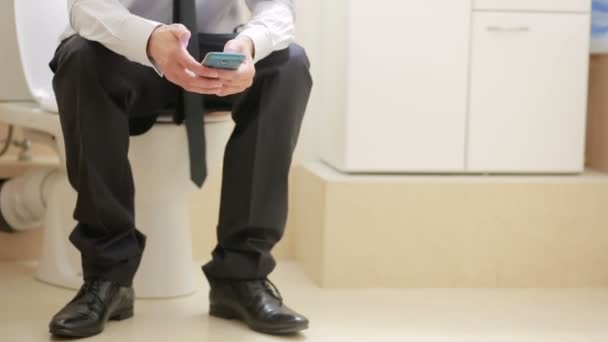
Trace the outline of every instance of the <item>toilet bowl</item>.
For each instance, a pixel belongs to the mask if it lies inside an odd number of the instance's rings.
[[[62,161],[58,167],[29,173],[15,180],[0,193],[0,206],[6,220],[18,230],[30,229],[41,222],[45,230],[43,249],[36,277],[41,281],[62,287],[77,288],[83,283],[79,252],[68,242],[68,237],[75,224],[72,218],[77,196],[67,180],[63,139],[52,88],[52,74],[47,65],[58,43],[59,37],[68,24],[65,0],[13,0],[0,4],[0,13],[15,13],[8,21],[14,20],[17,38],[1,36],[12,32],[0,32],[0,41],[15,42],[15,46],[2,47],[18,49],[19,53],[21,70],[12,70],[12,79],[23,77],[34,101],[0,101],[0,122],[21,127],[56,149]],[[139,297],[157,298],[181,296],[193,293],[196,287],[195,270],[192,255],[189,214],[189,193],[197,188],[190,182],[187,139],[184,127],[171,124],[157,124],[145,135],[131,138],[129,157],[133,172],[136,191],[135,205],[137,226],[147,237],[147,245],[141,265],[134,282],[136,292]],[[219,169],[223,156],[223,150],[233,127],[229,113],[214,113],[205,117],[207,140],[207,158],[210,171]],[[28,222],[23,222],[23,215],[11,215],[5,211],[18,211],[30,213]],[[25,196],[31,191],[39,191],[41,196]]]

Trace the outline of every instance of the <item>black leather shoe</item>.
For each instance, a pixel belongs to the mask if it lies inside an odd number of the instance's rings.
[[[90,280],[84,284],[74,299],[70,302],[58,313],[54,316],[49,325],[50,333],[54,335],[66,337],[88,337],[101,333],[104,329],[105,325],[108,320],[124,320],[133,316],[134,298],[134,292],[132,287],[124,287],[112,282],[100,280]]]
[[[305,317],[295,312],[283,304],[283,300],[277,288],[268,280],[244,281],[211,280],[210,303],[210,315],[227,319],[237,319],[243,321],[253,330],[268,334],[292,334],[308,328],[309,322]]]

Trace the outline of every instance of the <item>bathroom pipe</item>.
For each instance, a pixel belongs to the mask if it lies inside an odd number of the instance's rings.
[[[36,169],[28,171],[23,175],[6,181],[0,185],[0,231],[9,232],[21,232],[35,229],[41,227],[47,207],[47,202],[54,179],[60,171],[56,169],[47,168],[45,169]]]
[[[14,127],[13,125],[9,125],[8,128],[7,137],[2,141],[4,141],[4,145],[0,151],[0,157],[5,155],[8,151],[10,147],[13,140]]]

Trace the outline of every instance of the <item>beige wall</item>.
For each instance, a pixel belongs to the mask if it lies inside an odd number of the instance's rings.
[[[608,95],[608,56],[595,55],[591,57],[590,68],[589,91],[589,100],[587,130],[587,144],[586,149],[587,165],[595,169],[603,171],[608,171]]]
[[[6,261],[23,260],[33,260],[38,258],[41,252],[43,232],[40,228],[39,230],[37,230],[20,234],[10,234],[0,233],[0,262]]]
[[[321,33],[318,21],[321,11],[321,0],[299,0],[297,3],[297,40],[306,50],[311,63],[311,71],[315,85],[313,89],[304,122],[295,159],[299,162],[317,159],[319,155],[321,131],[323,128],[323,114],[321,108],[319,92],[319,85],[322,80],[322,76],[320,72],[320,53]]]

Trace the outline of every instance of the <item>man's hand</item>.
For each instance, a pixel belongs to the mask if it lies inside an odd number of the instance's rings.
[[[224,52],[240,53],[245,55],[246,59],[237,70],[217,70],[219,78],[223,85],[217,95],[220,96],[225,96],[240,93],[252,86],[254,78],[256,72],[255,65],[253,61],[254,47],[252,40],[246,37],[240,37],[230,41],[225,45]]]
[[[187,48],[191,35],[187,28],[180,24],[159,26],[152,34],[148,43],[148,54],[152,60],[168,80],[177,85],[190,92],[202,94],[220,94],[224,89],[222,80],[218,78],[219,74],[217,70],[203,66],[188,53]]]

